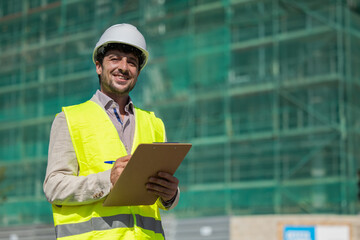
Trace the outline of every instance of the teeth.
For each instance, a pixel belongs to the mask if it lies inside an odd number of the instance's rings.
[[[124,80],[127,80],[127,78],[123,76],[119,75],[114,75],[117,77]]]

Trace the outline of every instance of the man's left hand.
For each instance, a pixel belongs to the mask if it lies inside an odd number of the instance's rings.
[[[149,181],[146,185],[146,187],[148,191],[157,195],[165,202],[169,201],[170,200],[176,196],[177,190],[179,182],[179,180],[171,174],[164,172],[159,172],[157,176],[151,177],[150,176]]]

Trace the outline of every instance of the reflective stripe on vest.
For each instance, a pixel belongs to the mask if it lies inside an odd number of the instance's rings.
[[[162,205],[159,200],[152,205],[113,207],[102,207],[103,200],[89,204],[73,206],[67,206],[65,205],[60,207],[53,205],[54,221],[56,232],[56,237],[59,239],[87,240],[85,239],[110,239],[114,236],[120,236],[121,239],[164,239],[164,234],[161,223],[161,219],[159,209]],[[105,164],[103,160],[115,160],[120,157],[127,155],[125,148],[120,139],[116,129],[104,109],[94,102],[88,101],[82,104],[63,108],[79,166],[79,176],[84,176],[108,170],[112,167],[110,164]],[[144,143],[161,142],[165,141],[165,130],[162,121],[154,115],[154,113],[135,108],[135,129],[132,153],[140,143]]]
[[[133,215],[129,214],[120,214],[115,216],[103,217],[92,218],[91,220],[85,222],[69,224],[59,225],[55,227],[56,236],[59,238],[71,236],[80,234],[92,231],[96,231],[107,230],[117,228],[130,228],[134,227]],[[162,226],[161,221],[155,219],[150,217],[145,217],[138,215],[134,215],[136,216],[137,226],[138,226],[144,229],[150,230],[156,233],[164,234]]]

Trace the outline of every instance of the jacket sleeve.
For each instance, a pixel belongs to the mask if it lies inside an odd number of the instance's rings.
[[[44,192],[48,201],[53,204],[60,205],[81,205],[95,202],[105,197],[110,191],[111,187],[110,174],[111,170],[106,171],[95,174],[91,174],[87,176],[78,176],[79,170],[79,166],[77,161],[75,152],[65,118],[65,114],[61,111],[55,118],[53,122],[50,134],[50,138],[47,169],[43,187]]]
[[[179,186],[176,194],[174,198],[167,202],[163,202],[160,198],[158,199],[157,203],[159,207],[160,208],[164,210],[170,210],[176,207],[179,201],[180,195],[180,191]]]

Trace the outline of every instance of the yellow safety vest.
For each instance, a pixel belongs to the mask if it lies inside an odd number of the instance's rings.
[[[53,205],[53,215],[57,239],[66,240],[88,240],[92,239],[96,240],[131,239],[164,239],[164,236],[159,209],[163,207],[159,200],[152,205],[113,207],[102,207],[104,199],[91,204],[71,206],[61,206]],[[85,176],[110,169],[112,166],[103,162],[106,160],[115,160],[120,157],[128,155],[120,139],[116,129],[105,111],[97,103],[90,101],[84,102],[86,103],[63,108],[66,117],[67,123],[79,165],[79,176]],[[165,138],[165,129],[162,121],[154,115],[154,113],[135,108],[135,129],[132,153],[140,143],[164,142]]]

